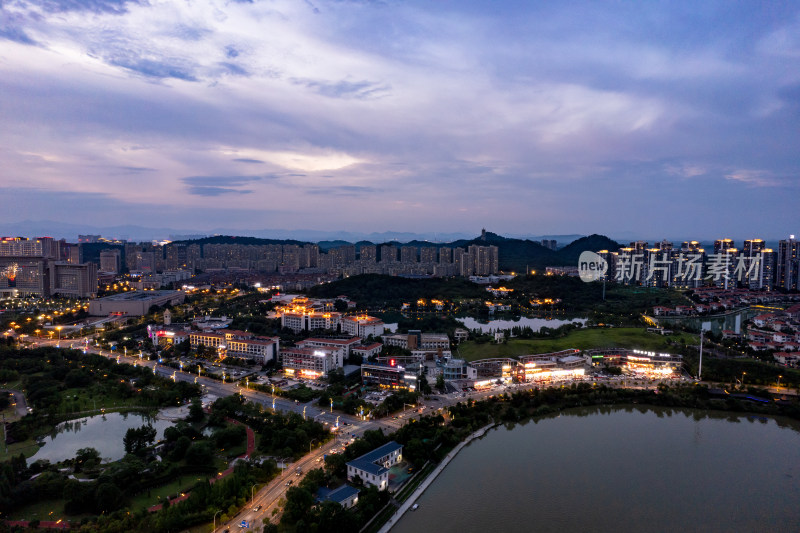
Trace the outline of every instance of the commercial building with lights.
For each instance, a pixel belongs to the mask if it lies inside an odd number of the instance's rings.
[[[638,350],[620,349],[603,349],[601,350],[589,350],[585,352],[586,357],[590,359],[593,365],[603,364],[622,367],[637,373],[667,375],[679,372],[683,362],[682,355]]]
[[[284,374],[288,377],[308,379],[317,379],[326,376],[330,371],[343,366],[341,350],[322,347],[308,348],[292,347],[294,348],[281,348],[280,353],[280,361],[283,367]]]
[[[398,364],[396,360],[390,358],[388,364],[374,363],[365,363],[361,365],[361,372],[362,384],[366,386],[375,386],[388,389],[401,389],[416,390],[417,384],[417,376]]]
[[[352,461],[346,463],[347,469],[347,477],[348,481],[353,481],[357,476],[366,486],[375,486],[380,490],[384,490],[388,487],[389,475],[389,469],[394,465],[402,461],[402,452],[403,446],[396,442],[392,441]]]

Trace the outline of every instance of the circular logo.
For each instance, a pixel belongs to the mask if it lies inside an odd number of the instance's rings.
[[[606,273],[608,269],[608,265],[604,258],[593,252],[589,251],[585,251],[580,254],[578,265],[578,271],[580,279],[585,282],[591,282],[601,279]]]

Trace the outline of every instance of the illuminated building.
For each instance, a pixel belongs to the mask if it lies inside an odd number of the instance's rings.
[[[675,354],[661,353],[639,350],[617,349],[586,350],[585,355],[590,358],[593,365],[604,364],[626,368],[633,372],[654,375],[670,375],[679,371],[682,364],[682,356]]]
[[[340,350],[321,347],[313,348],[298,348],[282,348],[280,351],[280,361],[283,367],[284,374],[289,377],[308,379],[317,379],[328,374],[328,372],[342,366],[341,354]]]
[[[343,316],[340,321],[342,333],[346,333],[358,337],[365,338],[370,336],[377,337],[381,336],[384,332],[384,322],[377,318],[366,315],[357,315],[353,316]]]
[[[776,260],[776,272],[775,285],[786,290],[798,290],[800,283],[798,280],[800,277],[800,242],[796,241],[794,235],[791,235],[789,239],[779,241],[778,252]]]
[[[358,476],[364,484],[374,486],[381,490],[388,488],[389,474],[390,467],[402,461],[402,445],[392,441],[346,464],[347,468],[347,477],[348,481],[352,481]]]
[[[417,378],[415,374],[411,373],[394,358],[387,358],[387,364],[375,363],[365,363],[361,365],[361,374],[362,384],[366,386],[376,386],[389,389],[405,389],[416,390]]]
[[[346,339],[324,338],[308,338],[297,342],[296,346],[300,348],[312,348],[322,347],[331,349],[340,352],[337,357],[339,361],[341,361],[349,357],[353,347],[361,343],[361,339],[357,337]]]

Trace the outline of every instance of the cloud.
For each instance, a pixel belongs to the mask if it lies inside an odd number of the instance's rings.
[[[725,175],[725,179],[744,183],[752,186],[763,187],[775,187],[783,184],[783,180],[776,177],[768,171],[762,170],[740,169],[731,172]]]
[[[229,62],[221,62],[217,64],[226,72],[233,75],[242,76],[249,76],[250,74],[247,70],[236,64]]]
[[[376,193],[376,188],[364,186],[340,185],[342,186],[318,187],[309,188],[306,192],[311,195],[340,196],[349,196],[353,197]]]
[[[210,197],[211,196],[218,196],[228,194],[249,194],[254,192],[252,190],[228,188],[224,187],[208,186],[190,186],[188,189],[189,193],[193,195]]]
[[[237,158],[232,160],[236,162],[255,164],[262,164],[265,162],[264,161],[256,159],[242,158]]]
[[[7,23],[3,26],[0,26],[0,38],[6,39],[12,41],[22,44],[33,45],[37,44],[22,28],[13,26],[12,26]],[[0,14],[3,12],[0,9]]]
[[[263,179],[261,176],[191,176],[189,177],[180,178],[182,182],[188,185],[195,186],[217,186],[222,185],[234,187],[259,181]]]
[[[91,12],[99,14],[104,14],[121,15],[127,12],[127,8],[128,4],[142,4],[137,0],[33,0],[32,3],[39,6],[45,11],[58,13],[67,12]]]
[[[127,69],[151,78],[173,78],[193,82],[198,81],[197,77],[192,73],[190,67],[174,64],[167,61],[162,61],[139,57],[117,57],[110,59],[110,64]]]
[[[293,78],[292,83],[306,87],[320,95],[332,98],[337,98],[370,99],[385,96],[389,93],[390,89],[388,85],[371,82],[366,80],[358,81],[353,81],[343,80],[336,82],[331,82],[309,79]]]

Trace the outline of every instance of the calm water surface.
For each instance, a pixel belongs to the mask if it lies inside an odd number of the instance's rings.
[[[530,327],[534,332],[538,332],[542,327],[555,328],[559,327],[565,324],[576,322],[583,324],[588,320],[585,318],[577,318],[568,320],[562,319],[552,319],[525,317],[521,317],[517,320],[505,320],[499,319],[486,322],[481,322],[471,317],[457,318],[468,330],[479,329],[484,333],[498,330],[510,329],[514,327]]]
[[[97,449],[104,460],[118,460],[124,456],[123,438],[128,428],[140,427],[149,423],[157,430],[156,440],[162,438],[164,429],[172,425],[172,421],[154,419],[138,413],[109,413],[104,415],[99,415],[73,420],[59,424],[52,433],[44,438],[45,443],[34,456],[28,459],[28,464],[41,459],[46,459],[53,463],[75,457],[77,450],[86,447],[91,447]]]
[[[679,410],[635,408],[583,408],[509,428],[501,427],[465,447],[419,499],[419,508],[403,517],[391,533],[444,532],[528,532],[726,531],[800,531],[800,427],[796,421]]]

